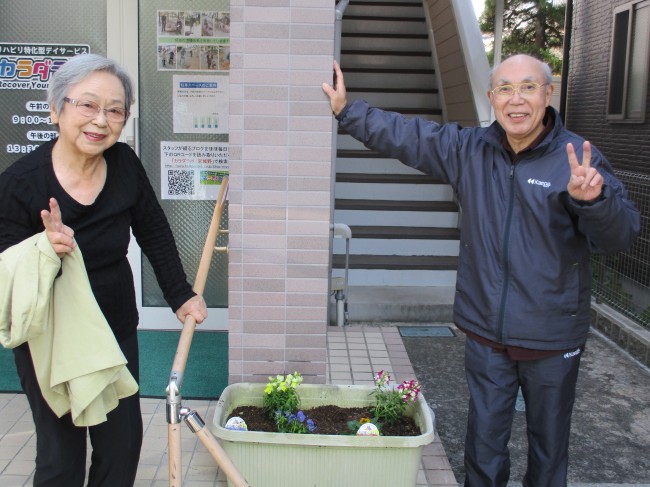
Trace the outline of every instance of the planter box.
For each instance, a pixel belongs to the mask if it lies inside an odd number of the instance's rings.
[[[421,460],[422,448],[434,440],[434,424],[433,415],[422,395],[406,410],[422,431],[418,436],[397,437],[393,436],[367,437],[343,435],[297,434],[227,430],[223,427],[234,409],[244,405],[261,406],[265,384],[237,383],[225,388],[217,404],[211,430],[231,459],[252,487],[359,487],[370,486],[411,487],[415,486]],[[363,407],[374,404],[374,397],[369,395],[375,388],[371,386],[301,384],[299,388],[302,411],[321,405],[336,405],[340,407]]]

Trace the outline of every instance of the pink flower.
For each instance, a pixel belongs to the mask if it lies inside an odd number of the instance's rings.
[[[396,388],[400,394],[402,399],[406,402],[410,401],[415,402],[421,390],[419,382],[415,380],[411,380],[409,381],[405,381]]]
[[[376,385],[380,387],[387,386],[390,384],[390,373],[386,371],[382,370],[378,372],[378,373],[374,378]]]

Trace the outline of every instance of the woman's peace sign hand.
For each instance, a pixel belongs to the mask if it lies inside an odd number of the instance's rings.
[[[58,256],[62,258],[66,254],[72,252],[76,244],[74,240],[74,231],[69,227],[63,224],[60,208],[55,198],[50,198],[49,203],[50,210],[41,210],[41,216],[47,237]]]

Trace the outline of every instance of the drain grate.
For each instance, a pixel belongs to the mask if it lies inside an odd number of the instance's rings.
[[[403,337],[455,337],[456,335],[450,327],[446,326],[415,326],[411,327],[399,327],[400,335]]]

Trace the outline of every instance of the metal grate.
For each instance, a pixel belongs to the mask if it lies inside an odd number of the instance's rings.
[[[641,214],[641,233],[635,245],[629,251],[605,256],[596,254],[592,259],[593,285],[593,294],[597,301],[608,305],[649,329],[650,326],[650,175],[624,171],[616,171],[616,175],[626,187],[630,197],[635,203]]]
[[[412,327],[399,327],[400,335],[403,337],[455,337],[456,335],[449,326],[414,326]]]

